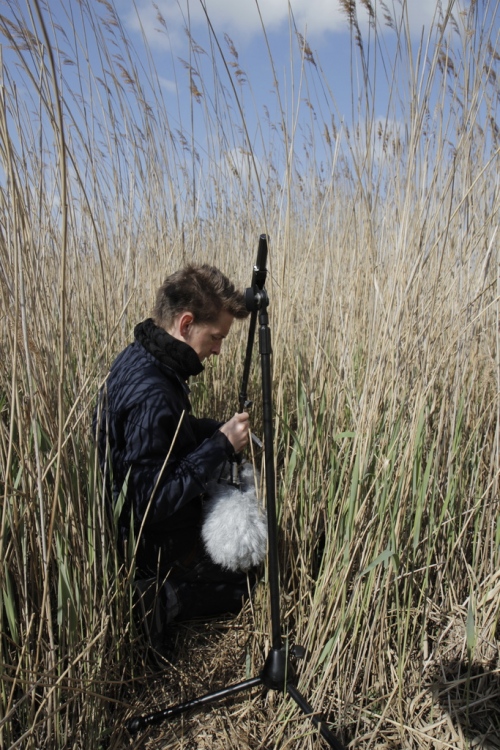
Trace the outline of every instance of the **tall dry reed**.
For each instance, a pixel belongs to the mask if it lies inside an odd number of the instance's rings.
[[[498,217],[498,3],[475,3],[441,16],[415,52],[407,24],[363,1],[371,20],[369,35],[358,24],[355,3],[341,3],[352,33],[352,112],[339,113],[331,74],[299,33],[291,53],[301,64],[286,93],[269,58],[276,85],[277,114],[262,116],[257,89],[232,40],[211,29],[210,46],[202,50],[189,27],[182,66],[193,103],[183,129],[165,104],[152,57],[135,52],[113,3],[68,3],[54,11],[34,0],[25,7],[9,0],[0,20],[4,54],[0,92],[1,170],[0,210],[1,300],[0,426],[2,505],[0,524],[1,742],[4,747],[124,747],[129,741],[121,728],[144,683],[141,643],[131,621],[129,594],[113,545],[113,519],[107,516],[90,427],[96,395],[114,355],[131,339],[133,325],[148,313],[160,277],[189,260],[213,261],[243,286],[248,283],[259,233],[270,233],[270,295],[283,608],[285,635],[307,647],[308,660],[299,667],[299,684],[350,747],[466,747],[473,742],[494,743],[499,734],[498,695],[500,392]],[[288,700],[259,705],[244,697],[233,713],[223,713],[227,742],[243,747],[314,747],[318,741]],[[196,411],[230,416],[236,405],[246,331],[239,326],[220,358],[192,388]],[[269,627],[266,586],[259,587],[249,621],[245,663],[250,673],[260,667]],[[190,729],[159,729],[163,747],[188,747]],[[389,94],[382,118],[375,81],[378,69],[385,69]],[[260,427],[258,366],[251,379],[254,431]],[[245,124],[257,115],[259,140],[251,142]],[[394,54],[384,47],[387,29],[397,36]],[[252,93],[258,109],[252,114],[242,88]]]

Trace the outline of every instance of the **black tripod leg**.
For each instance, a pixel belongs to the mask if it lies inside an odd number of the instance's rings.
[[[301,694],[293,684],[289,683],[287,685],[287,692],[292,697],[303,712],[310,717],[312,722],[318,729],[321,735],[334,750],[345,750],[344,746],[339,741],[335,736],[327,727],[325,723],[315,714],[313,709],[307,702]]]
[[[163,721],[179,715],[187,711],[225,698],[242,691],[263,684],[260,676],[243,682],[234,684],[215,692],[198,697],[184,703],[175,705],[160,711],[143,716],[133,718],[126,723],[127,730],[131,733],[135,733],[149,726],[157,724]]]

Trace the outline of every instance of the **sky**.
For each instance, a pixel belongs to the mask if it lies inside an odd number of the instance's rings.
[[[116,7],[132,39],[146,38],[154,57],[166,93],[177,96],[179,92],[179,82],[171,74],[171,59],[186,59],[187,39],[185,29],[189,28],[193,39],[205,50],[209,49],[207,17],[224,54],[230,56],[225,36],[229,36],[238,54],[238,64],[250,82],[257,98],[257,106],[267,101],[267,93],[275,74],[282,88],[291,90],[293,76],[290,68],[299,67],[301,54],[297,41],[297,32],[306,40],[314,61],[325,71],[332,93],[339,105],[341,117],[351,106],[351,84],[349,73],[352,40],[347,15],[338,0],[265,0],[259,4],[256,0],[137,0],[118,0]],[[437,0],[409,0],[405,9],[409,29],[415,46],[436,22]],[[396,35],[382,17],[386,12],[391,15],[396,25],[402,21],[402,6],[400,0],[387,0],[386,6],[378,0],[373,0],[373,6],[381,18],[380,29],[388,49],[395,44]],[[358,0],[355,4],[358,23],[364,38],[369,37],[369,17],[364,2]],[[468,7],[468,0],[459,0],[456,6]],[[271,66],[270,53],[275,71]],[[380,106],[383,115],[383,100]]]
[[[203,122],[197,107],[193,108],[188,67],[200,74],[192,78],[196,88],[201,89],[201,78],[206,84],[213,59],[228,88],[230,73],[244,112],[239,119],[245,123],[253,149],[259,153],[257,132],[268,112],[271,121],[280,121],[280,111],[287,110],[290,128],[294,116],[307,119],[309,115],[305,102],[317,120],[328,123],[334,115],[336,123],[345,122],[351,125],[356,118],[356,83],[351,76],[351,57],[353,53],[353,40],[344,3],[334,0],[265,0],[260,3],[254,0],[116,0],[116,9],[133,43],[139,50],[145,39],[153,58],[167,106],[172,113],[173,121],[192,128],[198,141],[203,142]],[[394,56],[397,35],[394,28],[405,20],[416,58],[419,46],[438,22],[438,0],[385,0],[373,0],[371,6],[379,16],[378,33],[388,59]],[[368,116],[385,121],[403,116],[401,112],[388,112],[389,73],[380,65],[373,75],[373,99],[375,110]],[[356,18],[365,44],[373,37],[367,12],[368,0],[355,0]],[[468,8],[469,0],[455,0],[455,14]],[[198,55],[189,49],[187,28],[193,44],[202,50]],[[225,76],[222,55],[228,67]],[[307,45],[301,48],[300,35]],[[306,85],[303,71],[310,79]],[[304,48],[307,52],[303,66]]]
[[[315,107],[323,101],[326,110],[314,114],[328,119],[330,109],[336,120],[352,124],[356,117],[354,107],[358,94],[356,76],[361,76],[359,54],[351,70],[351,58],[356,52],[345,6],[354,7],[367,57],[374,65],[370,73],[374,108],[369,117],[382,120],[404,118],[404,112],[388,110],[389,93],[394,75],[404,78],[408,73],[406,66],[395,73],[374,62],[377,44],[386,60],[395,61],[397,40],[403,36],[411,40],[413,58],[416,62],[421,47],[425,48],[429,36],[436,38],[440,18],[451,5],[457,29],[464,28],[471,0],[262,0],[167,0],[116,0],[116,8],[132,40],[140,45],[145,38],[151,51],[167,102],[175,102],[187,111],[191,106],[186,62],[199,71],[210,69],[212,58],[221,71],[221,53],[228,64],[227,85],[230,73],[245,106],[245,117],[250,127],[262,120],[265,107],[277,118],[275,90],[278,85],[282,99],[281,106],[290,112],[309,97]],[[477,0],[477,16],[497,14],[500,7],[498,0]],[[190,56],[186,29],[205,54]],[[377,42],[375,46],[368,10],[371,6],[377,17]],[[304,86],[303,70],[309,74],[313,91]],[[304,49],[299,42],[300,36],[305,40],[308,53],[302,66]],[[500,19],[496,18],[497,35],[493,37],[498,50]],[[406,33],[397,35],[395,28],[405,24]],[[241,71],[241,79],[234,75],[236,70]],[[394,97],[390,105],[396,107]]]
[[[230,117],[230,123],[223,122],[226,133],[235,133],[227,148],[233,158],[243,160],[241,144],[246,138],[258,159],[266,160],[265,148],[272,149],[279,140],[276,127],[285,111],[288,129],[296,127],[305,141],[314,142],[320,159],[325,148],[323,127],[343,124],[351,128],[359,116],[359,80],[362,76],[359,52],[353,40],[345,7],[352,4],[370,68],[370,99],[374,109],[362,114],[375,122],[392,123],[394,128],[404,127],[406,105],[390,94],[391,80],[408,77],[407,62],[391,70],[379,62],[383,58],[394,66],[397,40],[403,37],[411,44],[411,57],[415,62],[430,33],[437,36],[438,10],[448,7],[448,0],[313,0],[263,0],[260,5],[254,0],[113,0],[39,0],[54,46],[63,51],[59,57],[67,90],[76,91],[75,104],[94,85],[93,102],[104,92],[103,71],[110,66],[102,60],[93,29],[86,28],[86,20],[92,12],[114,57],[128,67],[125,38],[130,39],[134,60],[146,75],[157,79],[171,128],[195,145],[200,154],[207,153],[207,101],[214,119]],[[33,12],[34,0],[2,0],[2,13],[23,14],[27,26],[40,29]],[[454,0],[455,24],[462,27],[471,0]],[[500,7],[499,0],[478,0],[479,12],[491,14]],[[373,7],[378,19],[376,45],[367,7]],[[15,75],[8,45],[4,45],[4,62]],[[395,33],[395,27],[404,22],[407,32],[403,35]],[[217,97],[227,97],[221,110],[217,110]],[[492,36],[498,51],[498,18],[497,34]],[[214,69],[219,82],[219,91],[214,84]],[[19,85],[28,85],[26,77]],[[32,110],[37,107],[35,95]]]
[[[300,100],[328,101],[338,119],[352,121],[353,91],[357,83],[350,76],[353,47],[346,6],[353,6],[365,46],[373,39],[367,6],[377,15],[378,44],[383,46],[387,60],[394,56],[397,35],[394,30],[404,19],[416,56],[421,42],[438,23],[438,10],[453,2],[457,19],[467,9],[471,0],[264,0],[259,4],[258,0],[82,0],[41,0],[40,4],[49,28],[57,38],[54,45],[61,47],[64,42],[61,31],[69,38],[77,31],[91,65],[100,61],[92,34],[85,33],[82,21],[88,13],[81,9],[87,4],[96,17],[106,22],[115,14],[130,40],[139,59],[148,67],[150,55],[168,109],[174,122],[185,128],[185,118],[192,120],[192,84],[199,88],[201,77],[208,86],[209,76],[205,75],[215,63],[222,83],[235,89],[245,106],[245,117],[255,125],[263,116],[265,107],[276,116],[276,87],[282,98],[281,107],[291,112]],[[387,118],[388,73],[381,66],[373,72],[375,117]],[[33,16],[34,0],[2,0],[3,13],[10,8],[28,18]],[[328,93],[312,92],[304,88],[303,70],[317,74],[313,86],[326,87]],[[68,79],[80,73],[77,67],[63,70]],[[498,0],[478,0],[482,7],[498,5]]]
[[[288,48],[289,23],[292,16],[298,31],[319,47],[327,48],[341,36],[347,36],[346,13],[335,0],[263,0],[260,4],[254,0],[208,0],[204,3],[199,0],[178,0],[158,0],[154,4],[149,0],[138,0],[135,4],[127,0],[119,0],[117,8],[124,11],[127,27],[137,29],[140,22],[151,44],[160,44],[156,30],[158,26],[157,16],[158,10],[169,26],[172,40],[178,38],[185,20],[189,18],[194,29],[204,26],[207,12],[216,31],[220,34],[225,32],[233,35],[242,47],[250,47],[253,41],[262,35],[262,25],[269,32],[273,32],[273,39],[279,47]],[[409,24],[415,34],[419,36],[423,26],[430,26],[436,11],[436,0],[410,0],[408,7]],[[365,6],[358,0],[357,9],[359,23],[363,27],[367,26],[368,14]],[[401,17],[401,3],[388,0],[386,5],[395,18]],[[383,12],[382,3],[378,2],[380,12]],[[375,8],[378,0],[373,0]]]

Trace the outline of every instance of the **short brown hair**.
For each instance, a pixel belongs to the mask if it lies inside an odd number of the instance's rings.
[[[246,318],[248,314],[245,304],[244,294],[236,289],[233,283],[217,268],[204,263],[203,265],[189,265],[179,270],[167,277],[157,291],[155,305],[153,309],[152,316],[156,324],[169,329],[178,315],[186,311],[193,313],[195,323],[214,323],[218,318],[221,311],[225,311],[237,318],[242,319]]]

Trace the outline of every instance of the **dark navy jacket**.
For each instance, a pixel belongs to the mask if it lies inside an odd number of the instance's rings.
[[[119,355],[113,364],[101,395],[101,420],[97,437],[101,464],[110,481],[113,502],[117,501],[122,489],[126,489],[126,498],[119,524],[122,544],[128,539],[130,521],[133,517],[135,533],[139,540],[136,562],[139,572],[146,575],[166,572],[174,561],[188,554],[197,541],[201,514],[201,497],[206,489],[207,482],[217,476],[223,464],[233,453],[232,445],[218,428],[222,423],[209,419],[197,419],[190,413],[189,388],[177,370],[162,362],[136,340]],[[186,347],[193,353],[189,345],[173,341],[176,348]]]

